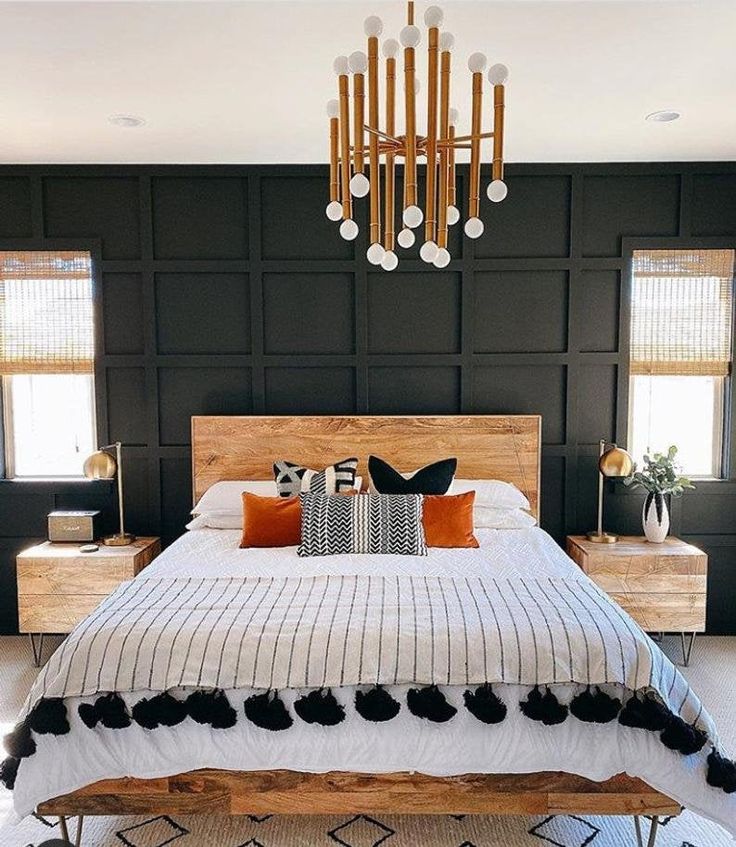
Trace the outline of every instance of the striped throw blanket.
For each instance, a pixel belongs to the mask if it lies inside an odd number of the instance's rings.
[[[165,691],[179,687],[242,689],[321,688],[339,686],[412,684],[458,686],[488,683],[533,685],[615,683],[630,691],[654,691],[671,711],[693,724],[701,721],[701,704],[677,669],[619,607],[589,581],[555,579],[347,575],[276,578],[169,578],[138,580],[122,585],[73,631],[39,676],[22,713],[27,715],[41,698],[65,698],[107,692]]]

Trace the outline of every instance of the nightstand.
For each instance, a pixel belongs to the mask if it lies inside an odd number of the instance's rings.
[[[696,547],[672,536],[659,545],[648,542],[642,537],[622,536],[616,544],[603,544],[591,542],[584,536],[567,536],[567,553],[595,583],[626,611],[647,632],[680,632],[684,665],[688,666],[696,634],[705,630],[708,556]],[[690,635],[689,643],[686,647],[686,634]]]
[[[16,558],[20,632],[29,634],[36,666],[40,666],[44,634],[67,634],[122,582],[132,579],[161,552],[159,538],[143,537],[126,546],[108,547],[101,544],[96,552],[82,553],[78,544],[45,542],[22,551]]]

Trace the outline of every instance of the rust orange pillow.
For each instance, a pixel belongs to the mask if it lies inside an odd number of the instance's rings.
[[[423,501],[423,515],[422,519],[427,547],[464,548],[476,548],[480,545],[474,535],[473,510],[475,492],[472,491],[457,495],[425,495]]]
[[[299,545],[301,538],[301,508],[298,496],[285,498],[278,496],[270,497],[257,495],[247,492],[242,492],[243,510],[243,531],[240,548],[257,547],[282,547]]]

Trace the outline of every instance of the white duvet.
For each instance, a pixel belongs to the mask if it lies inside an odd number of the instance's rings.
[[[716,821],[736,835],[736,797],[706,785],[703,754],[685,757],[664,747],[655,733],[631,731],[616,723],[597,725],[568,720],[553,730],[524,717],[516,705],[523,696],[516,686],[493,686],[509,706],[507,718],[495,728],[483,725],[462,707],[449,723],[437,724],[417,719],[404,708],[392,722],[377,724],[361,719],[353,709],[346,709],[346,720],[332,728],[298,722],[286,733],[268,733],[243,720],[225,734],[191,722],[150,732],[134,725],[125,730],[75,731],[77,719],[72,721],[72,732],[61,737],[44,736],[36,754],[22,762],[13,797],[18,815],[28,814],[40,802],[101,779],[128,776],[151,778],[205,767],[241,770],[288,769],[307,772],[348,771],[375,773],[414,771],[440,776],[469,773],[519,773],[541,771],[566,771],[601,781],[622,772],[638,777],[692,809]],[[426,557],[356,555],[352,556],[299,558],[295,548],[239,550],[240,531],[202,529],[182,536],[136,578],[140,580],[159,577],[306,576],[325,574],[348,574],[518,577],[543,575],[574,580],[588,579],[543,530],[535,528],[523,530],[478,530],[479,549],[431,549]],[[346,705],[353,698],[352,689],[333,689],[334,696]],[[446,689],[447,700],[460,707],[462,690]],[[288,708],[300,692],[285,690],[280,693]],[[238,696],[227,692],[237,710],[250,691]],[[142,694],[123,696],[132,705]]]

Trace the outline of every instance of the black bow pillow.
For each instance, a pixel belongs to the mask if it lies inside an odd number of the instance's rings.
[[[417,470],[411,474],[404,476],[385,461],[375,456],[371,455],[368,462],[369,473],[373,487],[378,493],[387,494],[413,494],[442,495],[447,493],[453,481],[457,466],[457,458],[451,458],[440,460]]]

